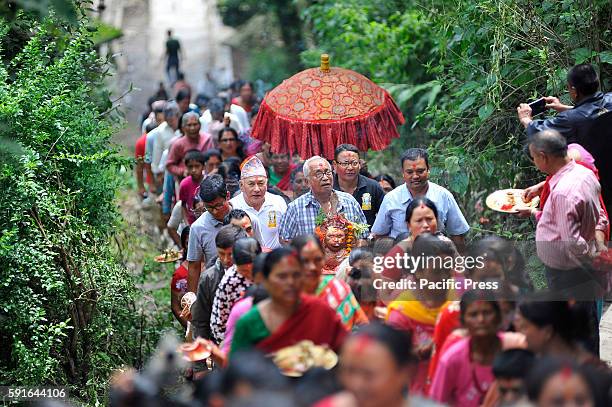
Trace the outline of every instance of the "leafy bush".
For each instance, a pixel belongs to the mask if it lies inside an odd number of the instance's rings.
[[[136,309],[136,292],[131,275],[117,261],[108,242],[120,223],[115,201],[116,192],[121,183],[119,168],[128,164],[110,143],[113,127],[107,116],[111,105],[104,87],[104,65],[96,54],[83,17],[78,26],[68,27],[50,17],[39,23],[20,13],[16,18],[21,27],[27,27],[30,37],[8,66],[0,67],[0,120],[3,137],[0,149],[0,307],[0,383],[22,385],[46,384],[71,386],[72,394],[90,403],[102,402],[111,370],[125,364],[134,365],[138,355],[140,318]],[[0,38],[5,39],[11,23],[0,19]]]
[[[541,177],[523,157],[524,132],[516,117],[516,105],[541,95],[564,95],[566,70],[575,63],[592,62],[599,70],[604,89],[611,89],[611,70],[612,6],[608,1],[545,1],[537,3],[520,0],[491,0],[452,2],[446,0],[371,2],[364,0],[323,1],[312,3],[302,14],[313,33],[316,47],[303,53],[305,63],[314,64],[321,50],[330,53],[333,64],[357,70],[386,87],[405,113],[408,123],[401,130],[402,137],[384,151],[367,154],[371,169],[390,172],[399,178],[397,158],[404,148],[416,146],[428,146],[432,160],[432,179],[444,185],[454,192],[476,232],[492,232],[525,239],[534,231],[531,224],[506,216],[494,215],[482,209],[484,196],[495,189],[526,186]],[[488,230],[478,222],[484,217],[493,217],[493,230]]]

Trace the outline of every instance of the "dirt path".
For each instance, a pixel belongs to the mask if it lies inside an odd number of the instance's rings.
[[[230,28],[223,26],[216,5],[216,0],[115,0],[107,7],[108,11],[104,17],[105,21],[120,27],[125,35],[112,44],[109,53],[115,55],[116,73],[109,83],[115,95],[122,95],[132,86],[133,90],[121,100],[121,111],[125,114],[127,121],[125,128],[116,134],[115,141],[126,148],[131,152],[135,141],[139,134],[138,122],[139,116],[146,106],[147,100],[156,90],[161,80],[171,95],[169,84],[166,79],[164,54],[165,50],[166,30],[172,29],[175,37],[179,39],[186,58],[180,66],[195,92],[198,81],[209,71],[224,82],[233,78],[233,69],[230,48],[223,43],[233,32]]]
[[[132,89],[120,102],[119,110],[125,115],[126,122],[123,128],[115,134],[114,141],[122,147],[125,155],[132,156],[135,142],[140,135],[138,120],[150,96],[155,93],[160,81],[165,81],[165,62],[162,57],[167,29],[173,29],[187,56],[182,68],[195,89],[197,81],[209,69],[225,70],[231,74],[231,52],[221,43],[229,30],[222,27],[216,8],[216,0],[106,0],[107,8],[103,17],[104,21],[122,29],[123,36],[101,51],[112,57],[114,75],[107,81],[114,99]],[[154,256],[169,247],[169,241],[160,235],[157,223],[159,212],[157,207],[143,208],[142,203],[130,187],[120,193],[117,202],[124,221],[115,238],[119,259],[132,271],[139,294],[136,311],[143,316],[145,328],[142,334],[147,347],[143,350],[145,355],[149,355],[163,331],[171,330],[180,335],[182,330],[170,311],[170,281],[176,264],[158,264],[153,261]],[[131,171],[124,174],[126,179],[132,181]]]

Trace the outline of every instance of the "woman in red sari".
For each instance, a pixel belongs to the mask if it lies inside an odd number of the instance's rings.
[[[264,286],[270,297],[259,303],[243,316],[237,323],[232,344],[230,356],[239,350],[254,347],[265,353],[271,353],[304,340],[310,340],[317,345],[327,345],[337,352],[348,333],[336,312],[323,301],[302,293],[303,281],[303,271],[296,252],[288,248],[282,247],[274,250],[267,255],[263,265]]]

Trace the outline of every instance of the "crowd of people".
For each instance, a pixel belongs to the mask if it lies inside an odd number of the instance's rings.
[[[518,106],[518,117],[527,130],[525,149],[537,169],[547,175],[544,181],[525,190],[524,201],[540,197],[539,208],[520,209],[516,216],[530,217],[536,225],[536,247],[549,290],[534,291],[529,268],[521,252],[509,241],[493,235],[476,241],[470,240],[470,224],[452,193],[429,179],[431,169],[427,149],[409,147],[398,160],[403,175],[401,184],[388,174],[371,176],[361,151],[349,143],[336,146],[333,161],[315,155],[304,160],[276,150],[252,137],[250,131],[259,109],[252,82],[242,82],[211,97],[191,94],[190,86],[175,86],[173,99],[152,98],[136,147],[136,177],[141,198],[154,208],[158,202],[164,229],[183,254],[171,283],[173,313],[186,332],[186,341],[203,340],[212,355],[183,369],[195,391],[185,403],[201,405],[431,406],[444,405],[463,407],[527,405],[548,406],[612,406],[612,373],[599,358],[599,322],[609,283],[609,193],[599,185],[609,181],[609,174],[597,174],[599,151],[588,151],[579,144],[591,123],[612,107],[612,95],[600,93],[597,75],[591,65],[578,65],[568,72],[568,87],[576,106],[562,106],[557,98],[547,98],[547,107],[562,113],[553,118],[534,121],[529,104]],[[266,356],[304,340],[328,347],[340,356],[335,369],[312,368],[299,378],[286,379]],[[131,371],[120,376],[112,389],[114,406],[149,405],[151,396],[170,404],[180,402],[165,395],[139,393],[138,374]]]

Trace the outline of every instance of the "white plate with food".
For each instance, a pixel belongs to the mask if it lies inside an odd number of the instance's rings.
[[[539,203],[539,197],[535,197],[530,201],[526,203],[523,199],[524,189],[505,189],[496,191],[487,196],[485,203],[491,209],[499,212],[508,213],[518,213],[519,210],[524,209],[530,209],[537,208]]]
[[[211,346],[209,342],[201,338],[197,338],[195,341],[191,342],[185,343],[179,346],[178,351],[182,356],[184,360],[191,362],[201,361],[210,357],[212,353]]]
[[[314,367],[322,367],[328,370],[333,368],[338,363],[338,356],[330,349],[324,346],[314,345],[313,341],[304,340],[292,346],[281,349],[271,355],[272,359],[283,375],[291,377],[301,377],[305,372]]]
[[[181,257],[181,252],[173,249],[170,249],[165,251],[160,255],[154,258],[155,262],[162,263],[167,263],[174,262],[180,259]]]

